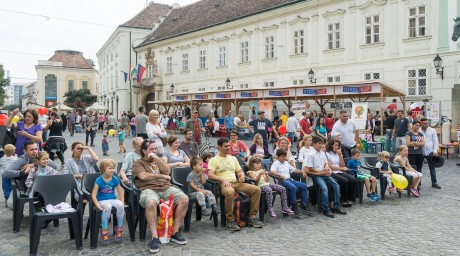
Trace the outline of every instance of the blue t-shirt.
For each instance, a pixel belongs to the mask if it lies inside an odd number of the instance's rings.
[[[233,116],[229,116],[227,115],[225,116],[226,128],[228,128],[233,129],[233,120],[234,120]]]
[[[125,138],[125,134],[123,130],[120,130],[118,134],[118,140],[120,141],[124,139]]]
[[[112,176],[112,179],[108,182],[106,182],[103,178],[101,174],[96,180],[95,184],[98,185],[98,190],[97,195],[96,197],[98,201],[114,199],[116,199],[116,197],[114,192],[116,188],[120,183],[119,179],[115,176]]]
[[[359,160],[351,159],[347,162],[347,166],[351,171],[353,175],[355,175],[360,173],[362,172],[358,171],[358,167],[362,166],[361,165],[361,162]]]

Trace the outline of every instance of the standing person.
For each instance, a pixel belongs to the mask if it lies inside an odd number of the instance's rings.
[[[42,140],[42,126],[38,122],[38,115],[37,111],[33,109],[29,109],[24,112],[23,117],[24,115],[24,120],[16,123],[11,123],[13,117],[19,113],[19,109],[15,109],[11,115],[8,118],[5,123],[5,127],[10,127],[13,131],[17,131],[16,141],[15,145],[16,149],[15,152],[18,157],[24,154],[24,143],[29,140],[31,140],[37,143],[37,147],[39,144]]]
[[[80,113],[76,112],[76,125],[79,125],[82,131],[83,127],[81,124],[82,117],[81,117]],[[81,130],[80,132],[82,132]]]
[[[65,143],[65,139],[62,135],[62,129],[63,121],[61,120],[56,112],[51,112],[50,116],[50,120],[49,120],[45,129],[49,131],[49,138],[46,143],[43,149],[47,151],[49,155],[50,159],[54,161],[55,157],[55,153],[57,155],[61,163],[61,169],[63,169],[64,163],[64,156],[63,154],[67,147]]]
[[[102,134],[104,128],[105,118],[105,117],[101,111],[98,116],[98,132],[99,130]]]
[[[238,114],[238,115],[234,117],[233,122],[233,129],[235,130],[239,130],[237,129],[241,126],[242,118],[241,114]]]
[[[41,126],[42,130],[42,141],[45,142],[46,142],[48,138],[48,133],[46,129],[45,131],[45,127],[47,126],[48,119],[49,121],[49,116],[46,114],[42,115],[39,115],[38,118],[38,122]]]
[[[123,128],[124,127],[118,127],[118,131],[116,135],[117,135],[119,144],[119,152],[117,153],[126,153],[126,148],[124,146],[125,132]]]
[[[286,112],[283,112],[282,116],[280,117],[282,124],[283,125],[287,125],[288,117],[286,114]]]
[[[198,118],[199,116],[199,114],[197,110],[194,110],[193,113],[193,117],[188,119],[185,125],[185,129],[188,129],[192,131],[193,133],[193,140],[200,146],[202,143],[202,137],[204,132],[206,132],[206,130],[203,125],[202,121]]]
[[[142,137],[143,139],[147,139],[148,137],[146,130],[146,124],[148,123],[149,119],[145,114],[145,107],[143,106],[141,106],[137,109],[139,110],[139,114],[135,116],[136,130],[137,135],[138,137]]]
[[[67,116],[63,113],[61,113],[60,118],[62,121],[62,125],[63,123],[62,128],[63,133],[66,129],[67,127]]]
[[[68,123],[70,135],[72,136],[74,135],[76,122],[77,116],[73,110],[72,113],[71,111],[68,117]]]
[[[107,129],[107,133],[110,130],[115,128],[115,122],[116,122],[115,118],[112,113],[113,112],[109,112],[109,115],[107,119],[108,128]],[[115,136],[114,134],[113,136]]]
[[[232,111],[231,113],[230,109],[224,119],[224,125],[226,129],[228,137],[229,139],[230,137],[230,131],[232,131],[234,126],[234,119],[232,115]]]
[[[137,137],[136,125],[135,116],[134,116],[131,118],[130,119],[131,134],[133,137]]]
[[[198,144],[194,141],[193,140],[193,131],[189,129],[185,129],[184,132],[184,141],[181,141],[180,144],[179,148],[185,152],[186,154],[190,159],[196,156],[199,156],[199,148]]]
[[[287,127],[288,136],[291,140],[292,144],[293,144],[295,140],[295,136],[298,125],[299,127],[299,122],[295,117],[295,115],[293,111],[289,112],[289,117],[287,120],[286,129]]]
[[[4,171],[8,168],[10,164],[16,160],[17,160],[17,156],[15,156],[15,149],[14,145],[10,144],[8,144],[4,146],[4,156],[0,158],[0,175],[2,175]],[[2,180],[2,188],[4,196],[5,202],[5,207],[7,207],[7,202],[10,196],[12,189],[12,187],[11,178],[3,177]]]
[[[398,108],[397,105],[397,100],[395,99],[393,99],[391,104],[390,104],[385,108],[387,109],[391,112],[392,111],[396,113]]]
[[[130,133],[130,123],[129,125],[130,120],[125,112],[122,114],[121,121],[121,125],[122,129],[124,132],[126,137],[128,137]]]
[[[274,121],[278,121],[279,119],[279,114],[276,106],[273,106],[272,111],[273,122]]]
[[[406,134],[409,130],[410,126],[408,118],[404,118],[404,111],[402,110],[398,110],[397,113],[397,118],[395,121],[393,132],[393,139],[395,140],[395,144],[396,148],[397,148],[402,145],[406,145]]]
[[[163,127],[159,120],[159,112],[156,110],[151,110],[149,113],[149,121],[146,126],[146,131],[149,139],[153,139],[158,147],[158,151],[162,153],[163,153],[163,147],[164,147],[162,139],[167,137],[167,133],[165,127]]]
[[[169,119],[170,119],[167,114],[166,111],[160,116],[160,121],[164,127],[168,127]]]
[[[423,164],[424,155],[423,148],[425,146],[425,142],[423,133],[419,131],[420,129],[420,121],[414,121],[411,129],[406,134],[405,139],[405,143],[408,147],[408,156],[409,162],[417,167],[416,170],[417,172],[421,172]]]
[[[186,105],[184,110],[186,118],[186,119],[190,119],[191,117],[191,106]]]
[[[384,123],[386,128],[385,147],[385,151],[390,152],[392,152],[394,156],[396,153],[395,140],[394,142],[393,136],[394,124],[397,117],[396,116],[396,112],[391,112],[390,110],[390,115],[385,118]]]
[[[90,142],[91,142],[90,146],[92,147],[96,146],[94,144],[95,131],[96,132],[98,125],[97,120],[97,118],[94,114],[93,116],[91,111],[88,111],[88,114],[84,123],[86,134],[86,146],[88,146],[88,141],[90,136],[91,140]]]
[[[263,140],[263,144],[268,147],[268,133],[269,129],[272,129],[278,139],[279,136],[277,131],[274,127],[271,121],[265,118],[265,113],[262,109],[260,112],[259,110],[259,118],[250,122],[248,127],[249,129],[254,135],[259,134],[262,136]]]
[[[427,159],[432,155],[436,157],[438,157],[438,152],[439,144],[436,131],[428,125],[428,119],[426,118],[422,118],[421,120],[420,118],[421,126],[421,127],[419,131],[423,133],[424,135],[424,140],[423,155],[425,159]],[[428,161],[428,163],[432,185],[433,188],[441,189],[441,186],[437,184],[436,171],[435,167]]]
[[[326,125],[326,129],[328,134],[331,133],[334,123],[333,113],[332,115],[332,113],[328,113],[326,119],[325,118]]]
[[[374,118],[375,122],[375,126],[379,128],[380,128],[381,122],[381,116],[379,111],[376,111],[376,113],[373,118]]]
[[[108,136],[107,134],[103,134],[102,146],[103,156],[109,156],[108,154],[109,148],[109,144],[111,140],[107,138],[109,137]]]
[[[311,129],[310,131],[311,125],[309,118],[310,114],[308,112],[304,112],[302,113],[303,117],[299,122],[300,130],[300,136],[303,137],[306,135],[310,135]]]
[[[332,133],[339,133],[341,136],[341,142],[344,147],[345,151],[344,157],[347,158],[351,157],[351,152],[356,146],[359,139],[359,131],[354,120],[348,118],[348,114],[346,110],[341,110],[340,113],[339,120],[333,125]]]

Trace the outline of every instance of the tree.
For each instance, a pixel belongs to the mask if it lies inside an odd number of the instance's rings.
[[[6,97],[6,93],[5,88],[10,85],[10,80],[9,78],[5,78],[5,71],[3,67],[3,64],[0,64],[0,105],[4,105]]]
[[[81,89],[79,90],[66,92],[64,96],[66,98],[64,102],[64,104],[70,107],[77,108],[85,108],[90,106],[97,102],[97,96],[95,95],[91,95],[91,94],[90,90],[86,89]]]
[[[3,110],[7,110],[12,111],[17,108],[21,109],[21,106],[19,105],[12,104],[10,105],[5,105],[3,108]]]

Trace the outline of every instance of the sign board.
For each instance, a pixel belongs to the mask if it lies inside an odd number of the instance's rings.
[[[237,98],[256,98],[262,96],[262,92],[258,91],[254,91],[252,92],[237,92]]]
[[[438,102],[429,102],[425,104],[426,114],[426,118],[432,121],[438,121],[440,118],[440,103]]]
[[[368,110],[368,103],[354,103],[352,104],[351,119],[353,119],[354,120],[357,126],[357,129],[365,129],[366,122]]]
[[[265,118],[272,120],[271,114],[272,108],[272,101],[270,100],[263,100],[259,101],[259,111],[265,111]]]
[[[352,102],[345,102],[344,104],[343,102],[343,107],[346,108],[352,108]]]
[[[342,110],[343,106],[343,104],[341,103],[331,103],[330,107],[333,109],[338,110]]]
[[[249,103],[248,120],[252,121],[258,118],[259,106],[259,102],[257,101],[250,101]]]
[[[297,88],[296,91],[296,95],[299,96],[317,96],[328,95],[332,95],[334,94],[333,89],[333,87],[313,87],[311,88]]]
[[[302,112],[305,112],[306,108],[306,101],[295,101],[292,103],[291,110],[295,115],[296,118],[299,119],[302,117]]]
[[[194,96],[194,100],[208,100],[209,98],[209,94],[195,94]]]
[[[369,84],[365,85],[352,85],[340,86],[336,86],[335,93],[337,95],[359,94],[380,93],[381,88],[380,84]]]
[[[175,98],[176,101],[180,101],[181,102],[186,101],[190,101],[190,99],[191,99],[189,95],[176,95]]]
[[[228,99],[232,99],[233,97],[233,93],[229,92],[221,92],[223,93],[217,92],[219,93],[215,93],[212,95],[213,99],[221,100]]]
[[[294,93],[294,89],[271,89],[273,90],[268,90],[264,91],[264,96],[265,98],[282,97],[295,96]]]

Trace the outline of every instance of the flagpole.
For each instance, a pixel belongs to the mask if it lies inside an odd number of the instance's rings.
[[[133,112],[132,99],[132,79],[130,78],[129,85],[130,87],[129,86],[130,107],[130,111]],[[131,68],[131,55],[132,49],[131,34],[131,30],[129,33],[129,62]],[[130,74],[129,73],[129,78],[130,76]],[[128,71],[131,72],[131,70]]]

